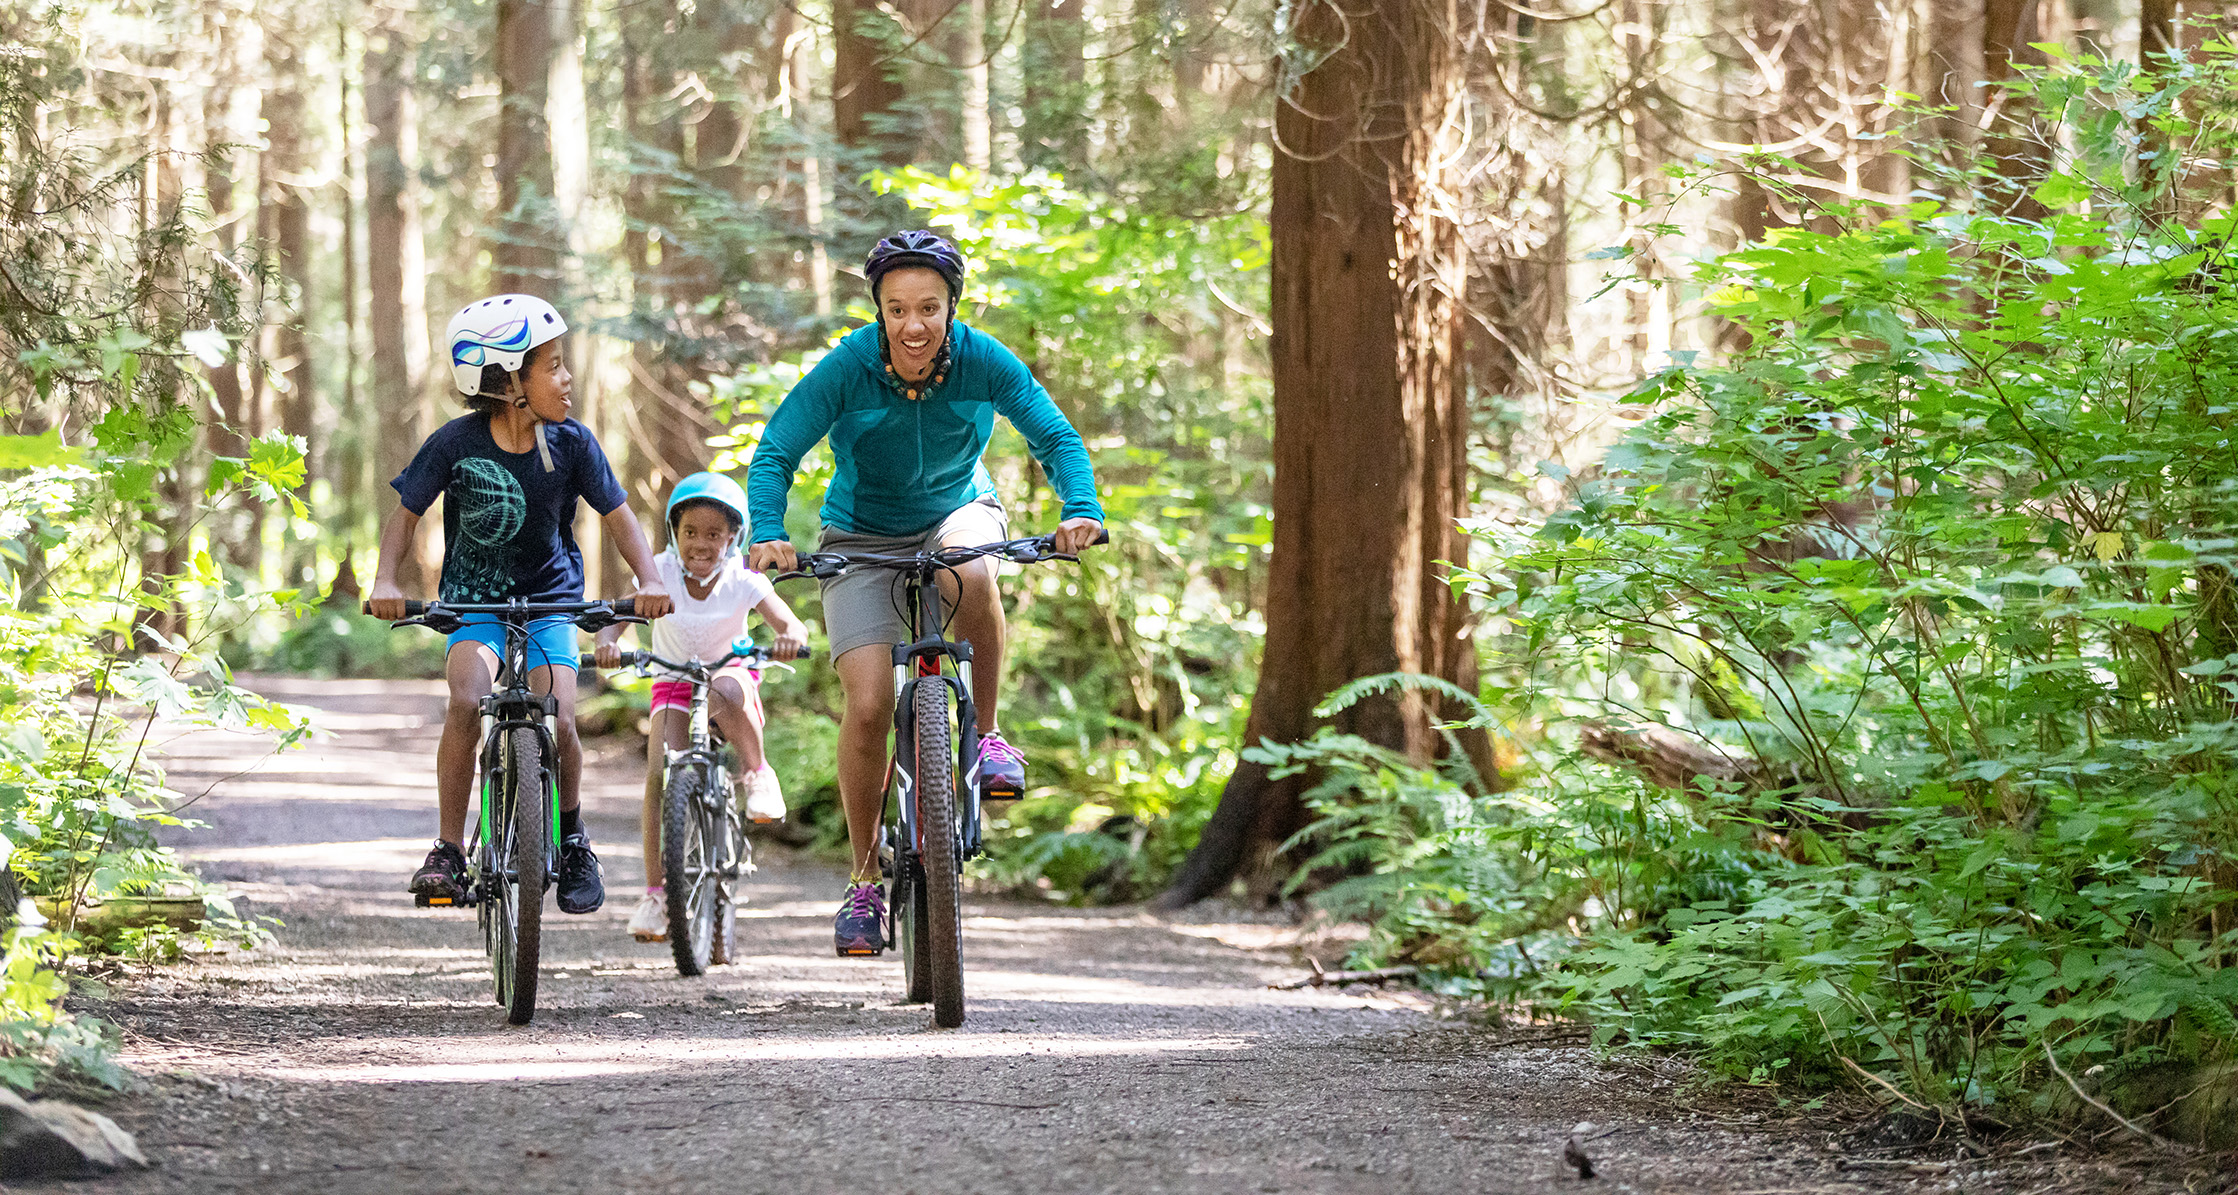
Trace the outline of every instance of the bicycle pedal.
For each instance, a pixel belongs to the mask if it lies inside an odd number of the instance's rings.
[[[838,948],[836,952],[838,957],[874,958],[882,955],[884,949]]]
[[[1010,801],[1022,799],[1024,795],[1022,788],[1005,785],[987,785],[982,787],[981,796],[982,801]]]
[[[449,896],[432,896],[425,894],[415,894],[415,906],[422,908],[447,908],[460,907],[463,902],[455,901]]]

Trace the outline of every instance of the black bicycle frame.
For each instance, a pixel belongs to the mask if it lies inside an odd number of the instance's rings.
[[[897,692],[894,720],[897,735],[894,768],[903,781],[898,808],[904,842],[913,853],[924,849],[913,798],[916,777],[903,763],[900,745],[915,743],[913,691],[917,685],[933,680],[948,685],[956,695],[959,727],[957,773],[962,804],[962,860],[969,860],[984,853],[979,782],[979,736],[971,693],[972,655],[970,644],[946,640],[940,630],[943,624],[936,565],[925,564],[904,574],[911,613],[912,643],[894,645],[892,658]],[[956,661],[956,676],[940,671],[941,656]]]

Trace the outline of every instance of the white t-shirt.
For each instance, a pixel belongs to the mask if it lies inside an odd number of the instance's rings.
[[[661,581],[674,601],[674,610],[650,624],[652,652],[678,662],[698,659],[709,663],[723,656],[733,641],[747,633],[749,611],[774,593],[774,586],[764,574],[748,569],[740,555],[730,555],[719,569],[706,599],[693,598],[678,556],[671,550],[660,553],[655,561]]]

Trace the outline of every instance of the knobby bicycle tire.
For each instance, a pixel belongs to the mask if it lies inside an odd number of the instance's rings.
[[[965,1015],[960,928],[960,862],[957,841],[953,740],[949,718],[950,690],[943,679],[924,678],[916,685],[914,703],[917,821],[925,890],[924,915],[926,962],[936,1025],[947,1029],[961,1026]]]
[[[667,771],[663,786],[661,856],[670,942],[675,963],[681,975],[696,976],[704,973],[712,957],[712,931],[716,912],[714,891],[719,883],[705,826],[705,777],[700,762],[681,762]]]
[[[541,916],[549,867],[551,818],[539,737],[533,728],[523,726],[508,730],[513,786],[510,872],[513,904],[511,990],[508,1002],[510,1024],[527,1024],[534,1015],[538,983]],[[508,883],[502,873],[498,883]]]

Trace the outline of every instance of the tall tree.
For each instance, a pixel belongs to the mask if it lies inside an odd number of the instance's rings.
[[[556,297],[560,250],[544,218],[555,190],[549,126],[546,117],[553,38],[550,6],[542,0],[497,0],[495,62],[500,91],[499,131],[496,166],[499,195],[492,284],[498,290]]]
[[[302,31],[278,21],[267,28],[266,43],[271,83],[263,95],[262,116],[268,133],[260,161],[260,232],[277,255],[280,272],[287,284],[289,308],[278,312],[271,329],[270,368],[279,374],[279,392],[272,401],[280,430],[304,440],[307,468],[318,469],[324,439],[316,421],[315,374],[305,331],[305,313],[315,289],[311,252],[311,209],[304,182],[317,171],[309,138],[308,72],[305,58],[310,46]]]
[[[394,14],[367,34],[364,97],[368,137],[366,153],[368,322],[371,341],[371,393],[378,426],[372,483],[377,493],[407,465],[433,420],[427,394],[429,354],[425,283],[426,266],[418,167],[417,100],[411,81],[418,54],[403,13]],[[407,555],[397,576],[408,592],[420,592],[425,580],[416,551]]]
[[[1061,170],[1085,166],[1086,154],[1085,0],[1026,0],[1029,6],[1025,19],[1022,72],[1024,84],[1022,146],[1021,156],[1027,166]]]
[[[1266,611],[1266,646],[1244,740],[1297,741],[1313,729],[1316,702],[1347,680],[1398,670],[1439,676],[1473,689],[1476,667],[1462,605],[1443,581],[1440,562],[1465,562],[1468,548],[1456,522],[1465,504],[1468,412],[1457,380],[1467,265],[1457,223],[1456,139],[1465,127],[1459,16],[1455,0],[1311,0],[1292,9],[1290,61],[1301,68],[1278,102],[1271,214],[1274,426],[1273,540]],[[1176,905],[1211,895],[1239,876],[1262,898],[1274,892],[1276,847],[1305,824],[1300,778],[1274,779],[1262,764],[1240,763],[1200,840],[1163,900]],[[1439,747],[1432,704],[1413,695],[1364,699],[1333,718],[1337,727],[1426,761]]]
[[[833,0],[834,56],[832,95],[835,133],[843,146],[866,153],[892,166],[906,162],[913,139],[896,128],[903,92],[891,47],[902,40],[900,29],[877,0]]]

